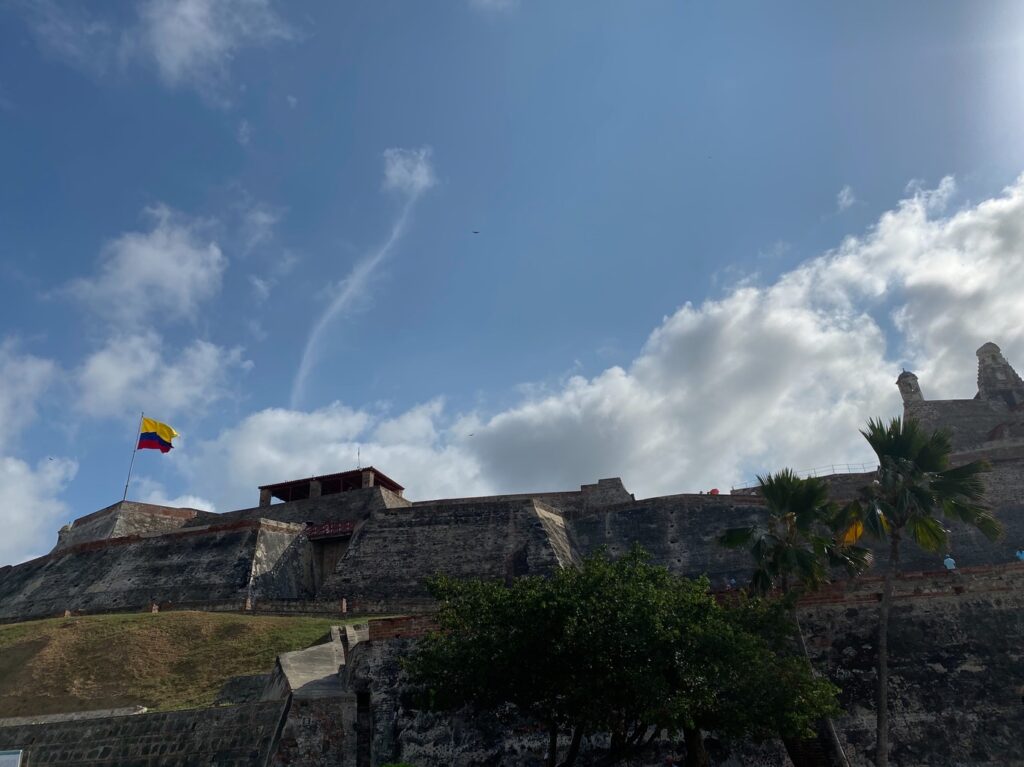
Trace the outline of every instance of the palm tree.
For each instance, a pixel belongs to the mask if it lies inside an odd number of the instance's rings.
[[[862,498],[844,509],[845,542],[856,541],[865,531],[876,540],[889,540],[889,562],[884,574],[882,599],[879,614],[876,767],[888,767],[888,633],[893,578],[898,573],[901,545],[908,537],[927,551],[938,551],[946,547],[948,532],[942,524],[941,516],[971,525],[992,540],[1000,535],[1002,527],[984,504],[984,485],[981,474],[990,468],[985,462],[978,461],[955,467],[950,466],[951,441],[948,434],[939,430],[927,434],[915,420],[896,418],[887,424],[873,418],[862,433],[878,457],[879,467],[874,483],[862,491]]]
[[[754,565],[750,591],[763,596],[775,590],[794,595],[814,590],[829,581],[834,568],[843,567],[851,576],[867,568],[871,560],[870,552],[837,535],[837,525],[844,521],[839,508],[829,500],[827,483],[817,478],[801,478],[788,468],[777,473],[758,477],[760,492],[767,505],[765,523],[727,530],[719,539],[720,544],[729,548],[748,548]],[[789,605],[801,651],[810,664],[809,655],[793,599]],[[848,765],[832,721],[826,720],[825,725],[837,755]],[[800,765],[802,748],[797,742],[786,742],[793,763]]]
[[[748,548],[755,567],[751,582],[752,591],[762,596],[778,589],[784,593],[812,591],[830,580],[831,568],[842,567],[852,574],[860,573],[870,562],[870,553],[848,540],[839,540],[835,534],[837,524],[846,520],[836,505],[829,500],[827,483],[817,478],[801,478],[788,468],[772,475],[758,476],[760,492],[767,505],[765,523],[727,530],[719,539],[720,544],[729,548]]]

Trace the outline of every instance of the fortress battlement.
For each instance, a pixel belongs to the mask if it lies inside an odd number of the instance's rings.
[[[0,570],[0,620],[16,620],[75,612],[145,609],[152,603],[200,605],[289,603],[336,612],[342,604],[368,611],[420,610],[429,604],[423,581],[434,573],[499,578],[551,572],[603,546],[616,556],[638,542],[659,562],[680,575],[743,578],[749,566],[743,553],[724,550],[715,542],[722,529],[755,522],[764,512],[755,487],[725,495],[679,494],[637,500],[620,478],[604,478],[575,490],[410,501],[403,486],[374,466],[261,485],[258,506],[219,514],[124,501],[79,518],[60,531],[56,548],[44,557]],[[1024,536],[1024,384],[994,343],[977,350],[979,391],[972,400],[925,400],[915,375],[905,370],[897,380],[907,416],[953,433],[956,462],[986,457],[994,468],[987,477],[989,496],[1009,535],[993,544],[974,531],[953,524],[952,550],[961,566],[986,566],[1009,562]],[[823,477],[836,500],[852,498],[873,476],[862,472]],[[933,554],[912,550],[907,553],[906,568],[926,570],[938,565]]]

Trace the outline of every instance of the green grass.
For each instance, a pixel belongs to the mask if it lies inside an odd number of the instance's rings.
[[[139,705],[158,710],[211,706],[222,684],[231,676],[271,672],[277,653],[305,648],[321,639],[338,620],[303,617],[275,617],[181,611],[152,614],[120,614],[51,619],[0,626],[0,717],[44,714]]]

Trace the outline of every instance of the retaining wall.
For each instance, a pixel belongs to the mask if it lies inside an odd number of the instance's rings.
[[[376,511],[356,534],[318,596],[336,600],[346,598],[358,611],[378,611],[410,608],[420,601],[429,601],[424,580],[438,573],[459,577],[507,578],[520,575],[546,573],[559,566],[566,544],[550,531],[552,521],[541,517],[550,513],[531,500],[428,506]]]
[[[0,749],[22,749],[24,767],[74,765],[78,767],[140,765],[166,767],[190,767],[196,765],[216,765],[220,767],[248,767],[267,763],[285,709],[282,700],[239,706],[157,713],[0,728]]]
[[[133,536],[78,544],[0,572],[0,620],[19,620],[60,615],[66,610],[74,612],[134,611],[148,607],[153,600],[159,603],[195,603],[227,601],[246,597],[259,535],[277,533],[296,536],[301,527],[240,520],[232,524],[182,529],[171,533]]]
[[[968,568],[958,575],[936,572],[911,573],[895,581],[889,640],[891,763],[907,767],[967,767],[1024,765],[1019,736],[1024,730],[1024,565]],[[852,583],[839,584],[801,601],[800,615],[809,650],[817,666],[842,688],[841,703],[847,714],[835,722],[854,767],[869,767],[873,764],[877,654],[877,621],[882,578],[865,578]]]

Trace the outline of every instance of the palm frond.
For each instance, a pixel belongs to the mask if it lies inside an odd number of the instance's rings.
[[[863,525],[868,535],[876,540],[885,540],[891,525],[887,515],[891,507],[880,499],[870,499],[868,503],[862,506],[858,505],[861,510],[859,520]]]
[[[928,516],[913,516],[908,520],[907,529],[914,541],[925,550],[934,552],[945,548],[948,540],[948,532],[936,518]]]
[[[753,526],[732,528],[725,531],[718,539],[718,543],[727,548],[741,548],[752,545],[754,540],[757,528]]]
[[[948,468],[949,458],[952,448],[951,438],[948,432],[941,430],[936,430],[925,439],[922,431],[921,436],[922,440],[914,457],[915,464],[922,470],[928,472],[941,472]],[[918,428],[913,420],[907,423],[914,424]]]
[[[982,461],[976,461],[964,465],[947,469],[937,473],[932,482],[932,490],[940,497],[960,496],[970,501],[979,501],[983,499],[985,494],[985,487],[982,475],[991,470],[989,463]]]
[[[859,520],[855,520],[846,530],[842,532],[840,539],[841,545],[852,545],[857,543],[862,536],[865,530],[865,526],[863,522]]]
[[[865,571],[871,566],[874,560],[874,556],[870,549],[859,546],[850,546],[835,546],[830,548],[828,554],[828,562],[831,567],[842,567],[848,575],[853,576]]]
[[[974,527],[990,540],[996,540],[1001,537],[1003,530],[1002,524],[991,512],[988,508],[980,505],[964,503],[956,499],[949,499],[943,505],[943,511],[946,517],[957,520]]]

